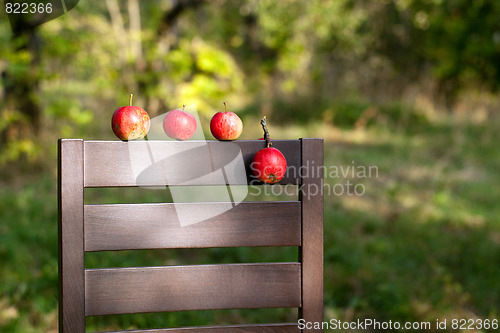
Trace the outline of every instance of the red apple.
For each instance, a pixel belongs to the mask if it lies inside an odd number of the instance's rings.
[[[279,182],[286,175],[287,165],[286,159],[282,153],[278,149],[271,147],[271,143],[266,124],[266,117],[264,116],[261,120],[261,124],[264,131],[264,138],[260,139],[266,141],[266,147],[258,151],[254,156],[252,161],[251,168],[255,176],[260,180],[266,183],[270,183],[271,184]]]
[[[197,126],[195,117],[191,114],[183,111],[185,106],[184,104],[183,110],[173,110],[168,112],[165,117],[163,121],[163,128],[165,133],[171,138],[179,140],[186,140],[192,137],[196,130]]]
[[[224,103],[225,107],[225,111],[216,113],[212,118],[210,124],[210,129],[212,134],[217,140],[226,141],[235,140],[241,135],[243,128],[243,124],[241,120],[238,115],[234,113],[227,110],[227,105],[228,104]]]
[[[125,141],[132,140],[139,140],[144,138],[147,134],[150,127],[150,118],[147,112],[142,107],[132,106],[132,100],[133,96],[131,93],[130,98],[129,106],[124,106],[116,109],[112,117],[111,124],[114,134],[120,139]]]
[[[267,148],[264,148],[260,150],[254,155],[251,167],[255,176],[260,180],[266,183],[272,184],[280,181],[284,176],[286,172],[287,167],[287,163],[285,157],[278,149],[271,147]]]

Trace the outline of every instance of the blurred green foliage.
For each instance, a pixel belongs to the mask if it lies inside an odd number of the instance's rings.
[[[9,84],[24,85],[31,100],[40,107],[41,122],[33,123],[37,131],[55,133],[61,136],[87,136],[108,137],[108,114],[125,103],[130,93],[134,93],[136,101],[154,116],[186,104],[195,104],[206,121],[213,112],[222,109],[222,101],[227,100],[232,110],[245,110],[270,116],[277,109],[282,110],[275,122],[314,121],[329,112],[331,104],[344,104],[348,108],[359,100],[381,109],[394,103],[414,103],[417,94],[425,94],[437,105],[452,110],[466,91],[495,92],[500,81],[500,43],[499,2],[494,0],[468,1],[393,0],[381,1],[314,0],[306,1],[259,1],[251,0],[206,2],[190,0],[183,1],[140,2],[136,9],[125,1],[114,0],[97,4],[82,3],[66,15],[36,28],[33,35],[14,35],[5,19],[0,25],[0,37],[4,46],[0,51],[0,67],[4,97],[9,97]],[[2,124],[1,129],[7,139],[0,152],[3,161],[16,159],[25,152],[32,155],[44,149],[31,149],[12,144],[16,137],[44,147],[37,137],[22,133],[7,133],[6,128],[34,121],[27,117],[17,101],[6,98],[0,104]],[[140,21],[140,31],[132,25],[132,21]],[[356,118],[362,114],[362,110],[346,117]],[[341,124],[338,111],[331,116]]]
[[[115,108],[127,104],[129,94],[154,117],[185,104],[195,104],[204,127],[214,112],[222,110],[224,101],[244,118],[245,128],[242,139],[254,139],[262,135],[257,119],[267,114],[272,138],[324,137],[326,166],[377,165],[381,177],[355,180],[367,187],[365,196],[332,195],[325,197],[325,317],[346,321],[362,318],[409,321],[461,318],[499,318],[500,213],[498,206],[500,121],[498,117],[500,69],[500,2],[495,0],[392,0],[374,1],[324,0],[152,1],[112,0],[100,2],[81,1],[72,11],[25,34],[14,34],[3,11],[0,22],[0,224],[0,332],[57,332],[57,261],[56,138],[75,137],[87,139],[115,139],[108,123]],[[89,264],[134,265],[145,258],[155,264],[186,262],[293,260],[295,249],[253,251],[245,248],[186,252],[153,251],[149,253],[89,256]],[[89,320],[89,328],[116,327],[119,320],[129,328],[194,323],[293,320],[295,314],[280,308],[275,311],[232,311],[97,318]],[[88,193],[87,199],[156,201],[165,199],[156,193],[110,193]],[[39,121],[26,111],[26,100],[39,107]],[[347,179],[326,177],[327,186],[343,182]]]

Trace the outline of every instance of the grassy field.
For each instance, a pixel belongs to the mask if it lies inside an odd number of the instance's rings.
[[[325,320],[336,319],[350,321],[367,318],[385,321],[433,323],[430,332],[459,332],[450,326],[453,319],[500,319],[500,190],[500,156],[498,146],[500,139],[500,118],[492,114],[483,120],[454,114],[424,115],[411,111],[395,116],[389,107],[362,123],[339,118],[335,128],[320,121],[301,126],[273,128],[273,136],[281,138],[325,137],[325,217],[324,224],[325,246]],[[57,207],[55,169],[55,160],[53,171],[0,187],[0,332],[57,332]],[[222,261],[226,262],[292,260],[296,257],[296,249],[253,249],[244,248],[182,251],[157,251],[134,253],[93,254],[87,257],[89,267],[99,264],[124,266],[133,265],[145,257],[151,264],[168,264]],[[114,327],[119,320],[129,328],[202,324],[217,322],[236,323],[243,320],[264,322],[276,319],[293,320],[295,312],[284,309],[277,310],[198,312],[105,318],[92,318],[88,323],[89,330]],[[128,200],[127,194],[109,193],[89,193],[87,201],[94,197],[114,201]],[[143,201],[157,201],[159,193],[143,190]],[[435,322],[445,320],[449,323],[446,330],[436,330]],[[474,332],[491,332],[495,330],[477,330]]]

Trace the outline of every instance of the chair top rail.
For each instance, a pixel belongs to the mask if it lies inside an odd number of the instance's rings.
[[[262,184],[253,177],[252,159],[255,153],[266,146],[263,140],[247,140],[227,142],[209,140],[207,141],[133,141],[129,142],[113,141],[84,141],[85,181],[85,187],[155,186],[174,185],[237,185]],[[300,181],[299,169],[301,165],[301,140],[273,140],[273,146],[283,153],[287,161],[287,173],[279,184],[293,184],[298,185]]]

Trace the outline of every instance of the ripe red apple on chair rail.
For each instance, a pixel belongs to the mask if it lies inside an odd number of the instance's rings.
[[[239,116],[231,111],[227,111],[227,105],[224,101],[225,111],[223,112],[217,112],[212,118],[210,124],[210,129],[212,134],[217,140],[224,141],[228,141],[235,140],[241,135],[243,128],[243,124]]]
[[[186,105],[183,105],[183,110],[174,110],[167,112],[164,118],[163,123],[163,128],[166,135],[173,139],[182,140],[186,140],[192,137],[196,131],[197,125],[195,117],[191,114],[184,111]]]
[[[287,167],[286,157],[277,149],[271,146],[271,142],[269,138],[269,133],[267,129],[266,116],[261,119],[261,124],[264,131],[264,139],[266,142],[266,148],[261,149],[254,155],[251,166],[254,174],[260,181],[271,184],[279,182],[285,176]]]
[[[143,108],[132,105],[133,94],[130,95],[129,105],[118,108],[113,114],[111,122],[112,129],[115,135],[120,139],[126,141],[143,139],[148,133],[150,126],[150,118],[147,112]]]

